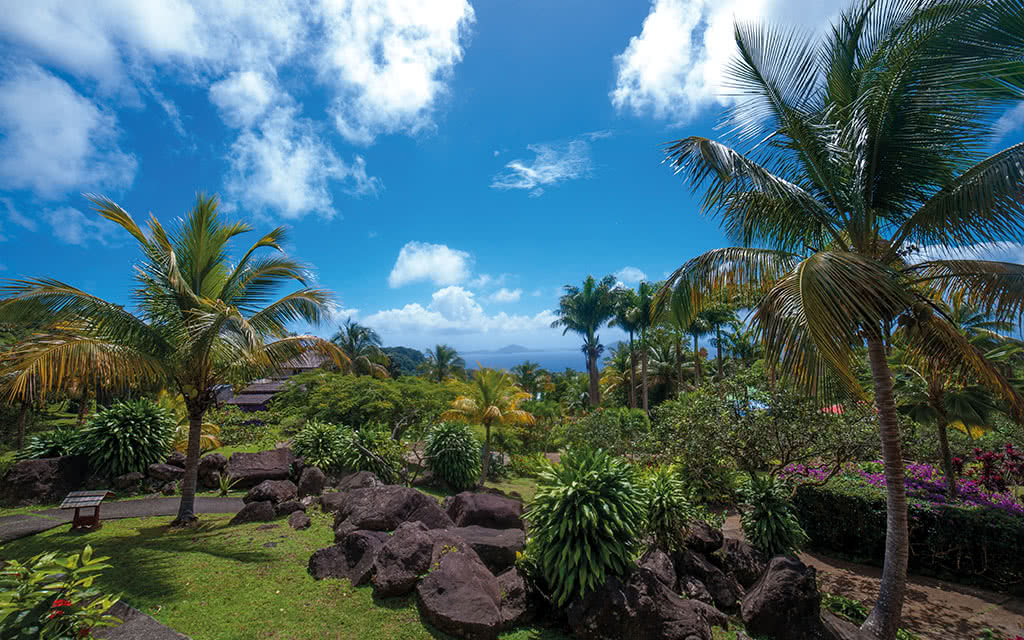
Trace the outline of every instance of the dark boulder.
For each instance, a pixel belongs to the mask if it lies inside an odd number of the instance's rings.
[[[675,589],[678,580],[675,567],[671,558],[665,551],[655,547],[648,550],[637,563],[639,567],[645,568],[649,570],[664,584],[671,589]]]
[[[273,520],[276,514],[273,505],[268,501],[260,501],[247,503],[231,520],[230,524],[238,524],[252,522],[264,522]]]
[[[682,595],[688,598],[702,602],[706,604],[714,606],[714,600],[709,592],[703,582],[692,576],[680,576],[677,590]]]
[[[489,493],[474,493],[466,491],[445,499],[443,507],[447,515],[457,527],[479,526],[494,529],[524,528],[522,517],[523,506],[520,501]]]
[[[496,578],[469,548],[437,543],[431,561],[430,571],[416,587],[417,600],[421,614],[432,625],[443,632],[463,638],[485,640],[496,639],[503,624],[501,605],[501,589]],[[438,539],[444,536],[433,532]]]
[[[8,471],[0,482],[0,497],[4,502],[25,504],[52,499],[62,498],[69,492],[80,488],[88,476],[88,462],[84,456],[63,456],[65,457],[18,461]]]
[[[179,480],[183,477],[185,472],[183,468],[168,464],[156,463],[150,465],[147,470],[147,475],[150,477],[165,483]]]
[[[288,518],[287,522],[293,529],[300,530],[309,528],[311,525],[311,521],[308,515],[304,511],[298,510],[291,513]]]
[[[246,489],[253,487],[266,480],[286,480],[290,477],[291,466],[294,459],[291,449],[287,448],[279,448],[255,453],[235,452],[228,461],[225,470],[228,476],[237,481],[237,488]]]
[[[213,471],[198,477],[198,481],[201,486],[207,489],[219,489],[221,485],[221,472]]]
[[[171,453],[167,459],[166,464],[178,467],[182,469],[185,468],[187,459],[185,454],[177,451]]]
[[[373,472],[366,471],[360,471],[345,476],[340,479],[337,485],[338,491],[347,491],[355,489],[380,487],[384,485]]]
[[[412,591],[421,575],[425,574],[430,566],[434,543],[434,539],[429,535],[427,527],[422,522],[408,522],[400,524],[377,554],[374,563],[372,580],[374,588],[374,594],[379,597],[387,597],[403,595]]]
[[[261,501],[268,501],[276,505],[283,502],[297,499],[297,490],[296,485],[289,480],[266,480],[257,485],[249,490],[243,500],[247,504],[252,502]]]
[[[299,478],[298,487],[298,493],[300,497],[311,496],[317,496],[322,493],[326,482],[326,475],[317,467],[311,466],[303,469]]]
[[[311,556],[308,562],[308,571],[315,580],[330,578],[342,579],[348,577],[347,573],[349,568],[345,555],[343,545],[336,544],[331,546],[317,550]]]
[[[735,578],[727,575],[703,556],[691,550],[686,549],[673,555],[678,577],[682,583],[682,577],[691,576],[703,583],[713,599],[717,608],[730,613],[736,611],[743,592]]]
[[[525,548],[525,532],[520,529],[494,529],[474,525],[466,527],[451,529],[451,533],[465,540],[477,554],[485,565],[496,575],[515,565],[516,554]]]
[[[725,540],[721,548],[710,557],[714,562],[728,574],[733,576],[744,589],[749,589],[764,573],[767,567],[767,558],[763,553],[745,541],[730,538]]]
[[[278,517],[289,515],[297,511],[306,512],[306,507],[300,501],[293,499],[279,503],[275,507],[275,512]]]
[[[359,586],[369,583],[373,574],[375,558],[390,536],[384,532],[368,531],[356,531],[348,535],[340,544],[346,557],[347,571],[346,576],[354,586]]]
[[[500,609],[503,629],[509,629],[528,624],[537,619],[544,610],[544,602],[542,598],[532,585],[517,568],[513,567],[496,577],[501,595]]]
[[[384,531],[394,530],[404,522],[421,522],[429,529],[443,529],[452,527],[453,523],[442,511],[436,500],[414,489],[392,485],[354,489],[337,498],[326,495],[320,500],[326,510],[336,510],[334,528],[336,541],[340,541],[350,532],[361,529]]]
[[[177,483],[173,482],[168,482],[163,485],[160,491],[162,495],[167,496],[172,496],[176,494],[178,490]]]
[[[743,598],[741,613],[746,630],[752,635],[781,640],[814,640],[827,637],[820,615],[820,595],[817,588],[815,569],[807,566],[794,556],[777,556],[772,558],[765,573]]]
[[[218,489],[220,486],[221,475],[227,463],[227,458],[221,454],[217,453],[211,453],[201,458],[198,464],[197,477],[200,485],[208,489]]]
[[[114,488],[119,490],[138,489],[146,475],[140,472],[131,472],[114,478],[111,483]]]
[[[700,602],[681,598],[647,569],[637,568],[623,578],[609,577],[603,585],[570,603],[567,612],[568,623],[575,637],[584,640],[617,640],[623,638],[657,638],[661,640],[712,640],[711,625],[727,628],[728,622],[726,616],[713,607]]]
[[[860,640],[861,636],[858,627],[852,623],[846,620],[841,618],[830,612],[828,611],[822,613],[822,621],[825,635],[823,636],[825,640]]]
[[[721,548],[723,544],[724,538],[722,531],[713,527],[709,524],[703,521],[696,521],[688,527],[684,540],[684,546],[699,553],[705,554],[709,554],[713,553]]]
[[[347,493],[343,492],[329,492],[321,495],[317,501],[320,505],[322,510],[326,513],[336,513],[341,511],[347,501]]]

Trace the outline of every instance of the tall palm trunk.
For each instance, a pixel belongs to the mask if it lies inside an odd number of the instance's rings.
[[[642,369],[641,373],[642,381],[642,407],[644,411],[649,413],[648,382],[648,351],[645,343],[641,356],[641,365]]]
[[[937,421],[937,427],[943,471],[947,482],[947,494],[950,499],[956,499],[958,495],[955,471],[953,467],[951,452],[949,446],[947,429],[949,420],[946,412],[943,392],[940,380],[934,379],[929,382],[929,390],[930,402],[936,413]]]
[[[683,358],[682,353],[682,342],[681,335],[677,333],[676,338],[676,391],[677,395],[682,390],[683,376],[683,371],[682,362]]]
[[[490,419],[484,419],[485,439],[483,454],[481,478],[479,485],[482,489],[484,487],[488,474],[490,452],[491,430]]]
[[[181,497],[178,514],[171,526],[186,526],[197,519],[195,512],[195,494],[197,486],[197,476],[200,453],[200,441],[205,408],[194,408],[189,407],[189,433],[184,476],[181,482]]]
[[[31,403],[26,400],[22,400],[16,429],[15,440],[16,447],[19,451],[23,448],[24,444],[25,433],[27,418]]]
[[[699,385],[702,380],[702,370],[699,351],[697,334],[693,334],[694,350],[695,374],[695,385]]]
[[[717,365],[717,369],[719,380],[723,380],[723,369],[722,344],[721,325],[716,325],[716,334],[717,346],[716,351]]]
[[[588,360],[589,382],[589,403],[591,407],[596,407],[600,404],[599,378],[597,364],[597,352],[593,349],[588,349],[587,356]]]
[[[636,355],[632,331],[630,334],[630,371],[629,404],[631,409],[636,409],[636,385],[635,381]]]
[[[886,483],[887,505],[886,548],[878,600],[861,628],[866,637],[877,640],[893,640],[900,625],[902,608],[905,594],[909,545],[907,503],[904,481],[904,465],[901,447],[901,435],[893,395],[893,379],[886,359],[885,346],[882,335],[878,332],[868,338],[867,343],[880,429],[881,445]]]
[[[86,416],[88,412],[89,392],[88,384],[86,382],[83,386],[80,398],[80,403],[77,420],[77,426],[81,427],[84,423]]]

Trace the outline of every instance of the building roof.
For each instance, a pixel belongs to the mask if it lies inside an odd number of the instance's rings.
[[[258,381],[249,385],[240,391],[237,395],[250,394],[256,394],[275,393],[282,390],[285,385],[283,381]]]
[[[281,366],[282,369],[316,369],[331,361],[328,357],[319,353],[310,351],[302,354],[285,362]]]
[[[247,405],[251,405],[264,404],[272,398],[274,394],[270,393],[263,394],[248,393],[237,395],[224,404]]]

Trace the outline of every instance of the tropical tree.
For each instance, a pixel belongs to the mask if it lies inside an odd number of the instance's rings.
[[[441,415],[444,420],[462,421],[472,424],[482,424],[485,429],[485,438],[480,486],[484,485],[487,477],[489,463],[492,425],[517,424],[533,425],[535,421],[533,415],[519,408],[520,403],[531,397],[516,386],[513,379],[506,371],[484,368],[479,368],[473,375],[470,395],[456,397],[450,409]]]
[[[657,289],[655,285],[649,282],[643,281],[638,284],[636,295],[636,304],[633,310],[635,327],[640,337],[642,405],[643,410],[649,412],[648,366],[650,347],[650,332],[654,322],[653,318],[655,306],[655,296]]]
[[[723,349],[744,366],[748,366],[757,358],[760,351],[760,347],[757,337],[757,333],[754,328],[745,326],[738,321],[732,326],[730,331],[722,336],[723,343],[715,347]]]
[[[629,388],[628,399],[630,408],[636,408],[636,385],[635,381],[636,363],[636,350],[634,338],[634,334],[639,330],[642,319],[638,308],[639,300],[637,293],[630,289],[623,289],[618,292],[615,310],[615,314],[608,326],[617,326],[627,333],[629,340]]]
[[[545,390],[550,384],[550,376],[547,371],[543,369],[539,363],[527,360],[520,364],[512,367],[511,372],[514,377],[516,384],[524,391],[530,394],[532,399],[536,399],[537,394]]]
[[[465,376],[465,360],[458,355],[457,349],[448,345],[437,344],[434,348],[423,352],[427,360],[420,366],[428,378],[440,382],[455,378],[461,378]]]
[[[906,258],[912,246],[935,246],[944,256],[980,242],[1024,239],[1024,143],[985,157],[993,139],[994,115],[1014,106],[1024,92],[1024,22],[1020,0],[865,0],[842,14],[822,39],[787,26],[736,25],[737,55],[727,69],[727,83],[740,98],[727,112],[728,141],[691,137],[670,143],[665,151],[672,166],[704,194],[704,210],[717,215],[726,231],[741,246],[710,251],[687,262],[671,275],[662,292],[691,316],[737,292],[757,301],[753,319],[769,357],[778,359],[781,372],[821,395],[864,394],[852,370],[855,347],[866,344],[881,436],[887,492],[886,549],[879,598],[861,628],[866,638],[892,639],[897,632],[904,600],[908,551],[907,511],[900,433],[884,339],[888,322],[916,325],[909,349],[942,361],[949,370],[967,369],[1020,413],[1024,403],[1000,373],[935,308],[935,300],[965,297],[995,317],[1019,318],[1024,307],[1024,266],[993,261],[934,258],[911,264]]]
[[[582,288],[571,285],[564,286],[564,294],[560,299],[559,308],[555,313],[560,317],[551,324],[553,328],[564,327],[563,335],[571,330],[583,338],[582,351],[586,357],[589,380],[589,400],[591,408],[600,405],[599,372],[596,362],[604,349],[596,332],[604,324],[615,316],[617,299],[616,281],[613,276],[606,276],[599,282],[589,275],[585,280]]]
[[[389,368],[389,358],[381,349],[381,339],[377,332],[373,329],[353,321],[350,316],[330,340],[346,355],[351,371],[357,375],[367,374],[380,378],[390,377]]]
[[[183,396],[175,392],[161,389],[156,396],[155,404],[169,413],[175,421],[174,439],[172,445],[175,450],[182,453],[187,452],[190,428],[188,412]],[[223,445],[219,439],[220,427],[212,422],[204,421],[201,427],[200,436],[200,451],[205,452],[218,448]]]
[[[287,233],[279,227],[258,240],[233,264],[228,252],[230,240],[252,228],[243,222],[228,223],[219,215],[217,198],[198,195],[194,207],[169,231],[153,216],[145,232],[123,208],[103,196],[87,195],[100,215],[124,229],[135,239],[143,256],[135,271],[134,312],[51,278],[8,280],[0,289],[0,323],[45,328],[40,338],[25,346],[10,367],[16,373],[6,391],[17,398],[34,379],[40,392],[58,388],[96,361],[116,363],[104,372],[113,386],[122,387],[148,383],[174,389],[183,396],[189,419],[187,458],[176,525],[195,521],[194,500],[204,414],[215,402],[215,384],[246,381],[269,374],[291,358],[313,351],[342,364],[346,357],[329,342],[312,335],[289,335],[287,324],[297,321],[318,324],[331,298],[326,290],[305,287],[306,267],[281,252]],[[301,288],[274,301],[272,295],[281,285],[295,281]],[[45,332],[60,332],[61,340],[48,340]],[[258,255],[265,249],[276,250],[280,255]]]
[[[737,322],[736,313],[731,303],[725,302],[720,302],[709,306],[700,313],[700,317],[709,329],[708,333],[714,333],[713,343],[716,348],[716,355],[717,373],[720,381],[723,377],[723,352],[722,345],[723,339],[722,328]]]

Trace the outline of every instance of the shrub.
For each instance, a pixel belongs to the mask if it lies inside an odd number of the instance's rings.
[[[504,462],[504,455],[495,451],[489,452],[488,477],[488,481],[498,482],[509,478],[509,467]],[[482,461],[483,455],[483,451],[481,450],[480,456]]]
[[[80,450],[78,442],[79,432],[68,426],[59,426],[49,431],[43,432],[28,438],[23,449],[17,453],[17,459],[35,459],[50,458],[77,454]]]
[[[549,466],[548,460],[543,453],[537,452],[528,454],[514,454],[510,456],[510,468],[512,473],[521,477],[535,477]]]
[[[89,456],[90,466],[93,472],[112,477],[132,472],[143,471],[151,464],[163,461],[170,451],[175,429],[175,423],[169,412],[146,399],[120,402],[91,416],[80,433],[81,452]]]
[[[258,443],[278,420],[277,416],[271,412],[245,412],[232,405],[227,406],[209,411],[205,418],[209,422],[217,425],[220,429],[219,439],[223,445],[230,446],[249,445]]]
[[[303,458],[306,464],[316,466],[323,470],[335,470],[339,465],[342,448],[346,445],[346,441],[340,429],[335,425],[314,420],[310,420],[292,437],[292,448],[296,456]]]
[[[603,449],[617,455],[632,453],[635,448],[634,444],[649,433],[651,424],[646,412],[640,409],[632,409],[624,408],[601,409],[566,423],[560,430],[560,436],[568,447],[583,449]]]
[[[674,466],[664,465],[651,469],[645,477],[645,490],[647,498],[647,527],[657,546],[666,550],[673,550],[679,547],[684,532],[688,524],[698,518],[698,513],[691,503]]]
[[[608,575],[622,575],[632,566],[634,553],[643,530],[646,512],[642,492],[635,482],[633,469],[626,463],[601,450],[570,450],[562,459],[562,463],[541,474],[537,493],[527,515],[532,536],[527,545],[528,553],[535,561],[533,565],[558,606],[604,583]]]
[[[425,450],[426,462],[433,475],[456,491],[468,490],[476,486],[481,472],[480,445],[469,426],[464,424],[446,422],[433,427],[428,433],[425,440]]]
[[[342,444],[339,454],[338,465],[344,471],[371,471],[382,481],[387,484],[396,482],[402,467],[404,450],[401,443],[392,438],[389,430],[382,425],[365,425],[357,431],[345,426],[340,429]]]
[[[34,556],[24,564],[10,559],[0,571],[0,638],[13,640],[47,638],[92,638],[91,629],[117,624],[121,621],[106,612],[119,600],[102,594],[91,586],[101,570],[110,567],[104,563],[107,557],[92,557],[92,547],[88,546],[79,554],[58,557],[55,552]]]
[[[787,497],[787,488],[784,481],[768,474],[760,476],[753,475],[742,491],[746,509],[742,512],[741,521],[744,534],[749,542],[770,556],[795,553],[808,541],[808,537],[801,526]]]

